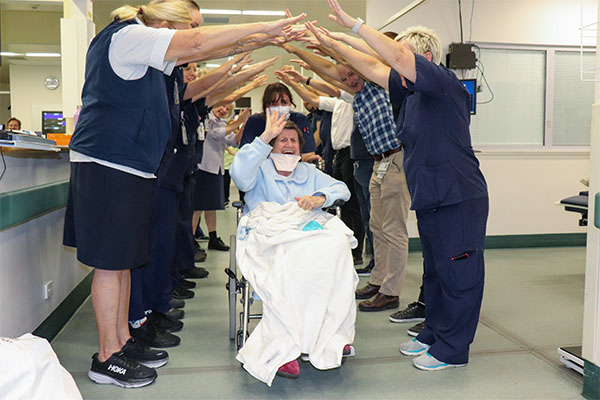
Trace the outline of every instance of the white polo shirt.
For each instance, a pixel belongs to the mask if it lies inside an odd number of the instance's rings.
[[[331,133],[331,142],[334,150],[339,150],[350,146],[351,136],[354,126],[353,118],[354,112],[352,105],[353,100],[353,96],[342,90],[339,98],[319,97],[319,109],[332,112]]]

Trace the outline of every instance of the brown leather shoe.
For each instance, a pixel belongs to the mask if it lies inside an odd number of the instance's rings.
[[[372,299],[366,300],[359,303],[358,307],[360,311],[377,311],[400,307],[399,306],[399,296],[389,296],[381,293],[377,293]]]
[[[360,289],[357,289],[355,293],[356,299],[368,299],[372,297],[378,293],[381,286],[377,285],[373,285],[369,283],[367,283],[367,285]]]

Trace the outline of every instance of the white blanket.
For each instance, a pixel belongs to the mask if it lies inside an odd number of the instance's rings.
[[[31,400],[38,399],[51,400],[55,399],[66,400],[81,400],[82,398],[72,377],[60,363],[50,344],[47,340],[30,334],[26,334],[16,339],[0,337],[0,399],[24,399]]]
[[[356,310],[354,293],[358,282],[358,277],[354,269],[351,251],[357,244],[352,232],[342,221],[323,211],[306,211],[299,208],[295,202],[282,204],[264,202],[259,204],[253,211],[241,218],[238,228],[236,256],[239,268],[263,302],[263,317],[236,357],[250,374],[270,386],[279,367],[305,353],[309,355],[310,362],[318,369],[328,369],[340,367],[343,347],[354,341]],[[311,221],[316,221],[326,229],[306,231],[301,230]]]

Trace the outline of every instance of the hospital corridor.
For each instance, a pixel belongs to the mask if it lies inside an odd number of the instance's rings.
[[[355,342],[356,356],[347,360],[339,369],[320,372],[307,363],[300,362],[300,377],[295,380],[276,378],[271,388],[249,375],[235,359],[236,345],[228,337],[226,276],[223,271],[229,261],[227,253],[211,251],[203,265],[211,272],[207,278],[198,280],[194,298],[186,300],[184,330],[178,333],[182,341],[180,346],[168,349],[171,361],[159,370],[159,376],[155,384],[136,390],[124,390],[115,386],[95,384],[88,379],[89,360],[84,355],[92,353],[96,342],[95,326],[90,301],[86,301],[52,343],[61,363],[73,376],[84,399],[397,399],[581,399],[582,376],[564,366],[559,360],[558,347],[579,345],[581,341],[585,255],[585,247],[486,249],[486,284],[480,320],[467,367],[436,372],[425,372],[412,367],[411,358],[398,353],[399,344],[410,339],[405,331],[415,323],[391,323],[386,312],[357,313]],[[405,290],[399,299],[401,309],[417,297],[423,258],[418,250],[409,253]],[[228,206],[219,221],[219,229],[227,238],[235,226],[235,211]],[[368,278],[361,278],[360,287]]]

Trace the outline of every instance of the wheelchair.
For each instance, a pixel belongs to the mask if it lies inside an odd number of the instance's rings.
[[[236,255],[236,234],[232,234],[230,237],[229,267],[224,270],[228,276],[228,280],[225,286],[228,292],[229,320],[229,337],[230,341],[235,340],[237,350],[241,349],[245,344],[249,335],[249,326],[250,320],[260,319],[263,313],[251,313],[250,308],[255,300],[260,300],[251,290],[250,283],[240,274],[238,277]],[[331,206],[323,210],[334,214],[336,217],[341,218],[341,208],[345,202],[342,200],[336,200]],[[243,201],[236,201],[231,204],[237,209],[237,224],[242,217],[244,205]],[[241,296],[239,302],[241,306],[241,310],[238,314],[237,308],[238,302],[237,295]]]

